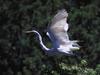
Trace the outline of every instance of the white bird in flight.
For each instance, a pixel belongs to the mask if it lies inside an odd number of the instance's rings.
[[[68,14],[66,10],[64,9],[60,10],[59,10],[55,16],[54,16],[49,25],[47,28],[47,34],[51,41],[53,45],[53,47],[52,48],[48,48],[43,44],[41,35],[35,30],[30,31],[26,31],[26,33],[30,33],[33,32],[37,34],[39,39],[40,44],[42,48],[45,52],[46,53],[49,55],[63,54],[66,55],[74,55],[73,52],[73,50],[79,50],[80,48],[80,46],[76,43],[79,41],[75,40],[72,40],[74,41],[69,40],[69,37],[67,33],[68,29],[68,23],[66,22],[67,20]]]

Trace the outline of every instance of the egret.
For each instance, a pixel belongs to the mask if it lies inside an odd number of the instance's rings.
[[[76,43],[79,41],[75,40],[72,40],[74,41],[69,40],[69,37],[67,33],[68,31],[68,27],[69,29],[67,21],[68,14],[66,10],[64,9],[61,10],[60,9],[57,13],[53,18],[47,28],[47,33],[46,33],[49,38],[50,38],[51,42],[53,45],[53,47],[52,48],[48,48],[43,44],[41,35],[40,35],[38,31],[34,30],[30,31],[26,31],[26,33],[31,33],[32,32],[36,33],[39,39],[39,42],[41,47],[45,52],[46,53],[49,55],[63,54],[66,55],[73,55],[73,50],[79,50],[80,48],[80,46]]]

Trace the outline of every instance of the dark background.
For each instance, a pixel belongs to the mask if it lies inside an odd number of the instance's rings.
[[[0,0],[0,75],[100,75],[100,26],[100,4],[99,0]],[[73,39],[83,41],[78,44],[82,47],[81,48],[80,50],[75,52],[79,55],[75,57],[69,56],[47,56],[40,47],[38,41],[38,40],[35,36],[35,34],[25,34],[24,31],[35,29],[38,30],[43,37],[44,42],[47,47],[51,47],[51,43],[47,36],[45,35],[46,29],[53,16],[55,15],[58,10],[62,9],[63,8],[64,8],[68,11],[69,15],[68,19],[69,27],[70,27],[68,33],[70,37],[70,39]]]

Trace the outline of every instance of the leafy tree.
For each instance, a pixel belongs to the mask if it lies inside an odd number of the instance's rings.
[[[65,1],[59,0],[0,0],[0,75],[100,75],[100,58],[99,52],[100,54],[100,38],[99,40],[100,32],[100,14],[99,16],[100,10],[100,4],[99,0],[63,0]],[[48,24],[57,11],[58,10],[64,8],[65,8],[68,12],[69,13],[68,22],[70,27],[69,31],[70,39],[76,39],[81,41],[83,41],[79,43],[82,47],[79,51],[75,51],[75,52],[78,56],[77,57],[59,56],[48,56],[43,52],[38,43],[38,41],[34,34],[25,34],[24,31],[35,29],[37,29],[41,34],[44,38],[43,39],[45,43],[48,47],[52,47],[50,41],[45,35],[46,28]]]

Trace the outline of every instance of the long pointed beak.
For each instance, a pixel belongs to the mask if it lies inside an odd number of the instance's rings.
[[[25,31],[25,33],[32,33],[34,31]]]

